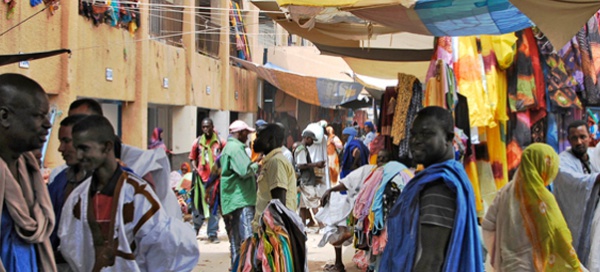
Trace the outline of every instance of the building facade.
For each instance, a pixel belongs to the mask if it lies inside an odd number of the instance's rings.
[[[0,67],[0,73],[21,73],[38,81],[48,92],[51,106],[57,113],[46,154],[45,167],[53,167],[63,163],[58,151],[58,125],[66,116],[70,103],[78,98],[87,97],[101,101],[106,114],[125,143],[145,149],[154,126],[164,128],[163,138],[174,155],[173,163],[185,160],[193,141],[198,135],[201,118],[212,117],[221,137],[226,137],[228,124],[236,118],[252,123],[257,109],[259,81],[254,73],[240,68],[230,61],[230,56],[240,56],[240,50],[248,60],[262,60],[262,49],[257,49],[258,11],[250,2],[223,0],[143,0],[126,7],[111,6],[103,1],[77,1],[61,1],[59,9],[52,14],[41,4],[33,8],[25,1],[20,1],[8,19],[4,15],[0,21],[2,32],[15,27],[1,36],[0,54],[14,54],[20,52],[35,52],[66,48],[72,51],[71,55],[64,55],[33,61],[27,64],[13,64]],[[129,21],[120,22],[118,16],[134,16],[139,22],[136,31]],[[1,3],[0,13],[7,14],[9,6]],[[97,6],[86,11],[81,3],[93,5]],[[86,12],[95,12],[90,16],[86,16]]]

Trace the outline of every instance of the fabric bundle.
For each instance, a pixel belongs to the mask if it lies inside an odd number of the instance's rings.
[[[260,218],[260,230],[242,244],[240,256],[235,265],[232,271],[246,272],[259,271],[267,272],[308,271],[305,243],[307,239],[304,225],[298,215],[286,207],[277,199],[270,201]]]

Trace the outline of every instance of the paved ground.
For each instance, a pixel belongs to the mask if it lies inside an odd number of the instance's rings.
[[[206,238],[205,229],[201,229],[201,233],[198,242],[201,253],[200,261],[193,272],[224,272],[228,271],[230,262],[229,249],[229,243],[226,235],[224,231],[224,227],[221,220],[219,235],[220,243],[216,244],[209,243]],[[321,234],[309,234],[307,244],[309,271],[323,271],[323,266],[328,263],[334,263],[335,257],[333,248],[329,245],[322,248],[317,247],[321,238]],[[357,272],[361,270],[356,268],[352,262],[352,258],[354,251],[352,247],[344,247],[344,260],[347,272]]]

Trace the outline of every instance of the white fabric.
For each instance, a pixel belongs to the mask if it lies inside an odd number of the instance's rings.
[[[143,150],[129,145],[123,144],[121,154],[121,160],[138,175],[142,177],[149,173],[150,173],[155,184],[155,192],[164,208],[166,213],[170,216],[181,220],[182,216],[181,209],[176,197],[170,186],[170,164],[167,156],[164,150],[162,149]]]
[[[136,259],[130,260],[117,256],[114,265],[110,267],[106,267],[101,271],[191,271],[197,264],[199,257],[199,252],[195,232],[190,225],[167,215],[163,207],[157,201],[157,197],[147,183],[134,175],[128,174],[119,191],[119,184],[114,192],[121,192],[113,197],[118,197],[118,206],[116,210],[114,229],[114,238],[118,244],[117,250],[125,254],[133,254]],[[58,235],[61,240],[60,250],[74,271],[91,271],[95,261],[95,250],[91,231],[88,220],[88,202],[90,198],[91,177],[84,181],[81,185],[74,189],[64,205],[59,228]],[[133,203],[134,210],[132,222],[124,222],[124,203]],[[152,211],[158,205],[158,209],[134,234],[134,229],[140,222],[145,214]],[[79,204],[79,214],[75,214],[75,208]],[[133,243],[136,247],[133,252],[130,247]],[[147,198],[140,190],[148,195],[151,199]]]
[[[592,190],[597,176],[600,171],[600,168],[595,164],[591,162],[591,170],[592,174],[584,174],[581,161],[572,154],[569,149],[560,153],[560,163],[559,172],[554,182],[554,194],[573,237],[573,245],[575,249],[578,249],[579,244],[582,233],[584,217],[588,211],[586,207],[591,195]],[[595,152],[594,148],[588,148],[588,154],[591,159]]]
[[[169,176],[169,183],[171,188],[176,188],[183,177],[179,172],[180,171],[172,171]]]
[[[308,164],[308,162],[306,158],[306,154],[307,150],[305,149],[297,151],[295,155],[295,159],[296,165],[301,165]]]
[[[294,165],[294,160],[292,152],[286,147],[284,146],[282,146],[282,152],[283,154],[289,162],[293,165]]]
[[[491,206],[489,208],[482,223],[483,236],[486,247],[489,253],[492,258],[490,262],[496,271],[530,271],[533,267],[533,248],[524,230],[523,220],[519,209],[520,205],[516,198],[514,198],[514,182],[510,182],[499,191]]]
[[[586,264],[586,268],[588,268],[590,272],[600,272],[600,209],[596,208],[595,214],[593,218],[590,236],[591,242],[591,248],[588,260]]]
[[[338,226],[346,226],[346,220],[352,211],[353,209],[355,200],[365,180],[376,166],[374,165],[364,165],[351,172],[344,178],[338,182],[342,184],[347,188],[347,195],[342,195],[338,193],[333,193],[331,194],[329,203],[315,215],[316,219],[326,225],[323,232],[324,234],[319,244],[319,247],[323,247],[330,241],[335,241],[338,236],[341,235],[338,231]]]
[[[68,165],[64,164],[59,166],[58,166],[52,169],[51,173],[50,173],[48,181],[48,185],[52,183],[55,179],[59,173],[61,173],[64,169],[68,168]]]

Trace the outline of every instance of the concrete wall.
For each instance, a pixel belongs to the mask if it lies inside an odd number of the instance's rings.
[[[13,72],[25,74],[39,82],[49,94],[51,105],[63,113],[57,119],[50,138],[45,166],[52,167],[63,163],[58,151],[57,125],[66,115],[69,104],[78,97],[88,97],[106,100],[121,101],[121,126],[123,142],[145,149],[148,139],[148,103],[157,104],[173,107],[173,129],[169,132],[175,156],[188,152],[196,133],[196,107],[203,107],[215,112],[217,126],[223,137],[227,136],[229,120],[229,111],[242,112],[256,112],[257,76],[252,73],[230,65],[229,54],[229,27],[224,27],[221,34],[220,56],[216,58],[205,56],[195,51],[195,18],[193,14],[195,0],[184,0],[185,11],[183,33],[191,33],[182,36],[182,48],[152,40],[148,30],[148,5],[140,5],[141,25],[133,36],[126,30],[103,24],[95,26],[89,20],[78,14],[78,1],[62,1],[60,9],[52,16],[44,11],[3,36],[0,54],[12,54],[20,52],[35,52],[66,48],[73,50],[71,56],[63,55],[40,60],[31,61],[29,69],[19,68],[17,64],[0,67],[0,73]],[[31,7],[27,2],[19,2],[11,20],[2,19],[2,29],[7,29],[42,9],[44,5]],[[262,63],[262,49],[256,49],[256,39],[250,31],[259,31],[257,27],[248,27],[252,54],[259,53],[258,61]],[[228,10],[215,10],[215,17],[223,27],[229,25]],[[254,12],[245,18],[246,25],[257,25],[258,13]],[[228,7],[228,0],[212,0],[213,4],[220,8]],[[106,69],[112,69],[113,80],[106,80]],[[0,14],[6,14],[6,4],[1,4]],[[168,78],[168,87],[163,86],[163,78]],[[254,7],[248,3],[244,3],[245,8]]]

